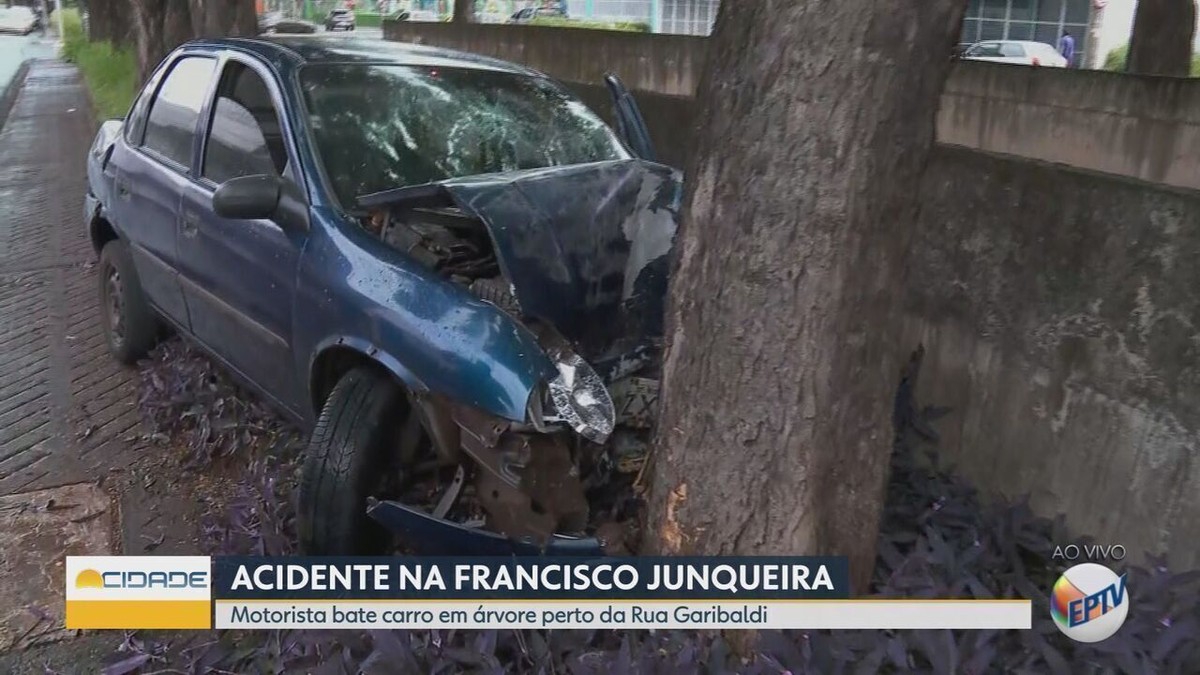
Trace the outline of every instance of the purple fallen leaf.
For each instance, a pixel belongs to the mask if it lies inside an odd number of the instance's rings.
[[[126,675],[136,670],[152,659],[151,654],[138,654],[134,656],[107,666],[100,671],[102,675]]]

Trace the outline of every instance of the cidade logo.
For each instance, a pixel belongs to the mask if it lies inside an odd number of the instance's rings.
[[[95,588],[114,589],[208,589],[208,571],[152,570],[128,570],[99,572],[91,568],[81,571],[75,578],[75,589]]]
[[[1081,642],[1092,643],[1104,640],[1116,633],[1126,620],[1130,603],[1126,587],[1126,575],[1118,575],[1107,567],[1092,562],[1072,566],[1064,572],[1055,584],[1051,596],[1051,615],[1059,629],[1071,639]]]

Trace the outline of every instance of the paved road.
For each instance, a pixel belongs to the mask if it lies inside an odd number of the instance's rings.
[[[53,56],[55,48],[54,40],[31,36],[0,35],[0,92],[4,91],[16,74],[22,62],[32,58],[45,58]]]

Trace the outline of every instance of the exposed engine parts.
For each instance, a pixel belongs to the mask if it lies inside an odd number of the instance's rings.
[[[416,186],[366,200],[385,207],[372,213],[363,226],[389,245],[501,310],[532,335],[556,371],[531,392],[524,422],[515,422],[433,393],[414,396],[435,451],[437,467],[399,502],[375,502],[368,511],[410,537],[438,537],[492,550],[503,539],[519,544],[511,550],[586,549],[596,541],[606,554],[629,553],[640,506],[639,486],[657,408],[660,338],[640,330],[651,323],[639,311],[652,312],[638,294],[660,271],[656,251],[642,240],[660,230],[670,241],[672,214],[633,202],[639,216],[621,227],[629,247],[616,243],[582,262],[573,251],[593,250],[586,240],[599,235],[588,228],[612,228],[612,223],[559,222],[554,230],[534,228],[533,221],[546,217],[546,209],[496,222],[498,212],[518,204],[514,196],[487,202],[480,218],[464,187]],[[658,200],[661,194],[636,192],[640,199]],[[568,258],[574,271],[561,275]]]

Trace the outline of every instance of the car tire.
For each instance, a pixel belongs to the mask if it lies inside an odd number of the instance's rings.
[[[324,404],[309,442],[300,481],[298,500],[298,527],[301,552],[307,555],[378,555],[386,552],[391,541],[388,531],[366,514],[367,498],[375,495],[382,482],[399,474],[400,438],[406,423],[416,422],[404,391],[390,376],[377,368],[365,366],[350,370],[337,383]],[[425,438],[423,430],[417,432],[422,442]]]
[[[114,239],[105,244],[101,252],[98,278],[101,315],[105,338],[111,354],[120,363],[131,365],[148,354],[154,346],[162,332],[160,323],[146,299],[134,266],[128,245],[123,239]]]

